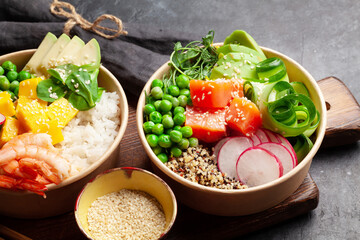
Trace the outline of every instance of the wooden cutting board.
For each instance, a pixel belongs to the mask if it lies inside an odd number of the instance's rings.
[[[301,186],[286,200],[274,207],[260,213],[246,216],[236,217],[222,217],[205,214],[189,208],[179,203],[178,215],[174,226],[167,237],[168,240],[177,239],[230,239],[259,230],[309,212],[317,207],[319,200],[319,190],[310,175],[307,176]],[[334,77],[329,77],[318,81],[319,86],[324,94],[326,103],[328,107],[328,121],[326,134],[322,147],[326,147],[354,142],[360,140],[360,107],[351,93],[341,81]],[[74,214],[71,212],[60,216],[45,219],[33,220],[26,220],[16,219],[0,216],[0,223],[31,238],[39,240],[46,239],[70,239],[74,240],[79,239],[85,239],[78,228],[75,221]],[[129,120],[126,132],[120,146],[120,157],[118,166],[131,166],[151,170],[150,160],[148,158],[142,147],[137,132],[135,111],[136,113],[137,98],[133,96],[128,95],[129,107]],[[0,240],[2,236],[0,227]]]

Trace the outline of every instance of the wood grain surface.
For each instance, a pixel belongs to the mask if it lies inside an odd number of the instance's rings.
[[[326,133],[321,147],[329,147],[349,144],[360,140],[360,106],[351,92],[341,80],[335,77],[329,77],[318,81],[319,86],[323,93],[326,102],[328,119]]]
[[[309,212],[317,207],[319,200],[319,190],[310,175],[307,176],[301,186],[286,200],[274,207],[262,212],[252,215],[237,217],[222,217],[205,214],[189,208],[179,203],[178,215],[174,226],[166,239],[230,239],[259,230]],[[336,142],[333,140],[338,136],[346,138],[348,142],[353,142],[359,140],[359,120],[360,113],[359,106],[351,93],[341,81],[333,77],[329,77],[318,82],[324,94],[326,102],[331,105],[328,116],[328,124],[325,141],[332,147]],[[0,216],[0,224],[12,229],[33,239],[75,239],[85,239],[76,224],[73,212],[62,215],[45,219],[31,220],[16,219]],[[151,166],[150,161],[142,147],[139,139],[136,127],[136,118],[135,114],[137,102],[137,97],[128,94],[129,108],[129,119],[127,129],[120,146],[120,156],[118,166],[131,166],[151,170]],[[343,99],[347,104],[340,104],[335,97],[339,94],[339,91],[346,91]],[[12,239],[8,236],[2,236],[0,232],[0,237],[7,239]],[[345,122],[344,120],[344,114],[348,114]],[[344,109],[349,103],[351,107]],[[333,91],[334,87],[338,90]],[[349,113],[351,118],[348,117]]]

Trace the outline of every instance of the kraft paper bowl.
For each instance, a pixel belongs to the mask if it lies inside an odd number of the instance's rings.
[[[298,63],[289,57],[271,49],[262,47],[262,49],[267,57],[280,57],[285,63],[290,80],[303,82],[308,89],[311,97],[321,117],[320,123],[315,133],[315,139],[314,146],[304,159],[292,171],[280,178],[262,185],[241,190],[224,190],[207,187],[192,182],[181,177],[172,171],[161,162],[153,152],[146,140],[144,132],[142,127],[143,123],[143,108],[145,104],[145,92],[149,93],[152,80],[159,78],[160,80],[170,69],[168,63],[163,64],[150,78],[144,88],[137,105],[137,127],[141,142],[145,150],[151,161],[155,173],[163,179],[170,185],[179,201],[194,209],[205,213],[224,216],[236,216],[252,214],[263,211],[276,205],[290,196],[301,184],[304,180],[309,170],[313,158],[320,146],[325,133],[326,123],[326,112],[325,101],[321,91],[318,85],[312,76]]]

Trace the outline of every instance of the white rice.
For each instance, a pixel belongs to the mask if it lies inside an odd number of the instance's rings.
[[[119,104],[120,98],[116,92],[104,92],[100,100],[95,107],[87,111],[80,111],[75,118],[70,121],[66,127],[62,131],[64,138],[62,142],[55,146],[60,149],[62,156],[68,159],[72,167],[71,176],[85,169],[102,157],[106,151],[114,141],[118,133],[120,125],[120,109]]]

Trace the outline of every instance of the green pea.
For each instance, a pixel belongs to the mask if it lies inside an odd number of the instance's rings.
[[[155,123],[151,121],[148,121],[143,124],[143,128],[145,133],[151,133],[152,131],[152,129],[155,125]]]
[[[147,101],[148,104],[153,104],[154,106],[154,104],[157,99],[156,99],[152,96],[148,96]]]
[[[19,82],[15,80],[11,82],[10,85],[9,90],[13,92],[14,92],[15,89],[19,87]]]
[[[178,98],[179,101],[179,105],[183,107],[185,107],[187,105],[188,97],[184,95],[180,95]]]
[[[186,89],[181,89],[179,95],[184,95],[188,97],[190,97],[190,90],[185,88]]]
[[[180,106],[176,106],[178,107],[175,107],[173,112],[175,116],[177,113],[184,113],[185,112],[185,108]]]
[[[12,63],[12,62],[8,60],[9,61],[5,61],[2,65],[2,67],[5,71],[9,72],[7,71],[12,71],[12,70],[16,71],[17,69],[16,65]]]
[[[175,85],[172,85],[168,87],[168,90],[169,94],[175,97],[179,96],[180,92],[179,87]]]
[[[157,135],[153,134],[148,134],[150,135],[147,135],[146,139],[148,143],[151,147],[156,147],[158,144],[159,139]]]
[[[177,125],[181,125],[185,123],[186,119],[186,117],[184,113],[178,113],[174,116],[173,121],[174,119],[174,124]]]
[[[172,99],[172,103],[171,101],[173,107],[175,108],[175,107],[179,106],[179,102],[178,98],[173,97],[175,98]]]
[[[15,88],[13,92],[14,92],[15,96],[18,97],[19,90],[19,86]]]
[[[172,147],[170,153],[171,151],[171,155],[175,157],[180,157],[182,153],[182,150],[180,148],[176,147]]]
[[[172,129],[179,131],[181,131],[182,126],[181,128],[181,126],[176,126]]]
[[[12,101],[14,101],[18,98],[16,96],[12,91],[8,90],[6,91],[10,94]]]
[[[163,96],[163,92],[162,88],[158,87],[154,87],[153,89],[152,87],[151,94],[155,99],[161,99]]]
[[[152,112],[156,110],[155,106],[152,104],[146,104],[144,107],[144,112],[147,116],[148,115]]]
[[[159,146],[157,146],[153,148],[152,149],[156,156],[157,155],[159,154],[162,153],[163,149]]]
[[[174,114],[170,111],[169,111],[165,113],[163,113],[163,117],[166,115],[172,117],[173,115]]]
[[[168,100],[168,101],[172,102],[172,101],[174,97],[169,94],[164,94],[162,99],[164,100]]]
[[[0,75],[0,90],[6,91],[7,90],[10,88],[10,82],[7,78],[7,77],[2,75],[1,77]]]
[[[179,143],[182,139],[182,134],[181,132],[176,130],[172,130],[170,133],[170,137],[171,141],[176,142],[174,143]]]
[[[179,148],[184,150],[188,148],[189,146],[189,140],[185,138],[181,139],[181,140],[178,144],[178,146]]]
[[[161,102],[160,106],[160,110],[163,112],[167,112],[171,110],[172,108],[172,103],[170,101],[166,100],[163,99]]]
[[[157,155],[157,156],[161,162],[166,163],[168,160],[168,158],[166,154],[165,153],[161,153]]]
[[[154,111],[150,113],[149,117],[150,121],[154,122],[155,123],[161,123],[162,121],[162,117],[161,113],[158,112],[158,111]]]
[[[18,74],[17,72],[12,70],[13,71],[9,71],[6,75],[9,81],[11,82],[17,79],[18,78]]]
[[[189,86],[189,82],[190,80],[186,75],[182,74],[177,77],[176,78],[176,82],[177,86],[181,89],[190,87]]]
[[[173,128],[174,124],[174,122],[171,116],[167,115],[164,115],[162,121],[163,126],[166,128]]]
[[[162,80],[158,79],[154,79],[152,82],[151,86],[152,88],[157,87],[163,88],[163,84],[164,85]]]
[[[164,128],[163,124],[159,123],[158,123],[154,125],[152,129],[152,133],[157,134],[155,135],[160,135],[164,133]]]
[[[19,72],[19,76],[18,77],[20,81],[27,80],[25,79],[29,79],[31,78],[31,74],[29,72],[22,70],[24,71],[21,71]]]
[[[166,135],[170,135],[170,132],[174,130],[170,128],[167,129],[165,129],[165,133]]]
[[[157,100],[154,102],[154,106],[156,110],[156,111],[160,111],[160,107],[161,103],[162,100]]]
[[[189,146],[192,147],[197,147],[199,143],[197,138],[191,137],[193,138],[189,138]]]
[[[172,144],[171,140],[169,135],[164,134],[160,136],[159,135],[158,143],[160,147],[166,148],[170,148]]]
[[[191,127],[189,126],[185,126],[181,128],[181,132],[183,136],[183,137],[188,138],[192,136],[193,132]]]
[[[3,67],[0,66],[0,75],[3,75],[5,71]]]

